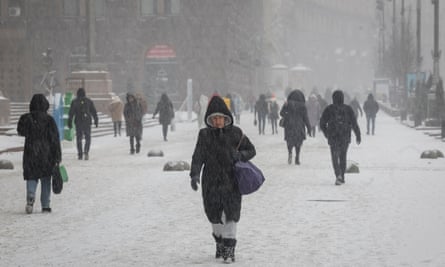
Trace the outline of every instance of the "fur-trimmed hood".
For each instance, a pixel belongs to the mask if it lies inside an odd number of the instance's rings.
[[[225,123],[225,127],[233,125],[233,117],[230,111],[222,98],[218,96],[213,96],[215,97],[212,97],[208,105],[206,113],[204,119],[205,123],[208,127],[212,128],[213,126],[211,123],[211,117],[216,115],[220,115],[225,117],[226,118]]]

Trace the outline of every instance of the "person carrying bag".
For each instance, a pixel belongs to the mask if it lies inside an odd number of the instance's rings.
[[[229,263],[235,261],[235,247],[237,242],[236,235],[236,227],[240,217],[242,198],[237,181],[234,174],[234,166],[237,162],[250,160],[257,154],[254,146],[246,136],[243,137],[241,129],[234,125],[232,114],[227,107],[222,98],[218,96],[214,96],[209,102],[204,121],[207,126],[206,128],[200,129],[195,149],[193,154],[190,175],[192,189],[196,191],[200,182],[200,174],[202,168],[202,175],[201,179],[203,200],[205,213],[212,226],[213,237],[216,242],[216,258],[223,258],[224,262]]]

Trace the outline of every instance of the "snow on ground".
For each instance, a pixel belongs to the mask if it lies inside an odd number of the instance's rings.
[[[445,266],[445,193],[445,168],[444,159],[430,160],[420,159],[421,152],[428,149],[439,149],[445,152],[445,143],[402,125],[394,119],[382,113],[378,114],[375,136],[362,135],[362,145],[350,144],[349,159],[359,163],[361,173],[346,175],[346,185],[335,187],[328,146],[322,135],[307,139],[302,148],[300,166],[287,165],[287,153],[281,130],[279,135],[272,136],[269,124],[265,136],[259,136],[254,128],[252,114],[248,113],[242,115],[242,128],[256,146],[257,154],[253,161],[263,170],[267,180],[259,192],[243,197],[243,206],[237,234],[236,266]],[[25,183],[22,178],[21,153],[1,154],[0,159],[12,159],[16,169],[0,171],[0,266],[221,266],[213,257],[215,248],[210,226],[204,214],[200,191],[194,192],[190,187],[188,172],[162,172],[163,165],[169,160],[183,160],[190,161],[197,135],[196,123],[177,123],[175,132],[169,133],[169,142],[162,141],[160,126],[145,129],[141,154],[129,155],[129,142],[127,137],[108,137],[93,138],[89,161],[77,161],[74,142],[63,142],[63,163],[67,168],[70,178],[61,195],[52,195],[52,214],[41,214],[39,200],[35,205],[33,215],[25,214]],[[1,149],[23,143],[21,137],[0,137]],[[145,155],[152,149],[164,150],[164,158],[149,158]],[[360,118],[361,130],[365,132],[364,118]]]

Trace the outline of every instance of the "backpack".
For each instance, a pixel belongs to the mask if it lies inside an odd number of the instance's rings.
[[[343,107],[335,107],[333,110],[333,114],[331,118],[331,120],[328,125],[329,129],[329,133],[330,131],[332,135],[341,136],[347,134],[348,130],[350,130],[348,123],[347,113],[345,108]]]
[[[90,116],[89,111],[88,103],[87,103],[86,99],[81,99],[80,102],[80,106],[79,108],[80,112],[79,114],[81,119],[83,120],[87,120],[89,117]]]

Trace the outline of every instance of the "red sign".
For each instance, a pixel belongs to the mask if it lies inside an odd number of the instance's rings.
[[[167,45],[155,45],[147,51],[145,57],[149,59],[165,59],[174,58],[176,57],[176,53],[174,50],[174,49]]]

